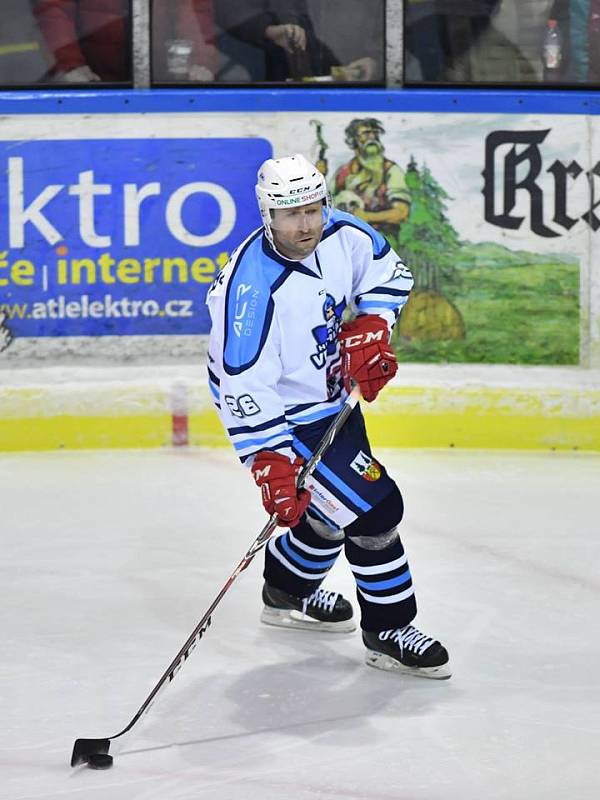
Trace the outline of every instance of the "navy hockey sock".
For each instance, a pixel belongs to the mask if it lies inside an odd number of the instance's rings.
[[[320,585],[335,562],[343,547],[342,537],[335,539],[327,539],[316,533],[305,514],[299,525],[270,540],[266,548],[265,559],[264,578],[268,584],[297,597],[304,598],[312,594]]]
[[[366,537],[347,537],[345,543],[345,553],[354,575],[357,587],[357,596],[362,614],[361,627],[368,631],[378,631],[406,626],[415,618],[417,610],[410,570],[402,544],[395,528],[386,534],[382,534],[378,537],[388,544],[381,549],[369,549],[356,543],[364,545]]]

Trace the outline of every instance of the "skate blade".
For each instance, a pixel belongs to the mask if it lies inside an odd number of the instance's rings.
[[[352,618],[347,620],[336,622],[326,622],[317,620],[293,609],[275,609],[264,606],[261,616],[261,622],[268,625],[285,628],[292,628],[300,630],[309,630],[318,632],[337,633],[348,633],[356,630],[356,624]]]
[[[367,665],[379,669],[431,679],[438,680],[446,680],[450,678],[452,673],[448,662],[443,665],[432,667],[409,667],[404,665],[400,662],[389,655],[375,651],[367,650],[365,661]]]

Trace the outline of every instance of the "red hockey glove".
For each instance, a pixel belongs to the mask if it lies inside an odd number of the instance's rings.
[[[298,490],[296,483],[303,461],[301,457],[296,457],[293,463],[283,454],[272,451],[261,451],[256,456],[251,468],[256,483],[261,489],[263,506],[269,515],[278,514],[278,525],[293,527],[299,523],[300,519],[310,502],[311,496],[309,491],[302,489]]]
[[[373,401],[386,383],[397,373],[397,359],[388,342],[389,334],[387,323],[381,317],[374,315],[363,315],[350,322],[344,323],[341,327],[339,337],[341,345],[342,373],[346,390],[351,391],[351,378],[359,384],[362,395],[367,402]]]

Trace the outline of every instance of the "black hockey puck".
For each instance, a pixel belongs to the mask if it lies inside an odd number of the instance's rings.
[[[95,753],[88,756],[87,763],[90,768],[99,770],[108,769],[112,767],[113,763],[113,758],[111,755],[103,753]]]

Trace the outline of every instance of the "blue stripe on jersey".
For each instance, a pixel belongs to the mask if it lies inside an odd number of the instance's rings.
[[[315,406],[315,402],[310,402],[308,403],[300,404],[292,407],[286,410],[286,414],[288,417],[296,414],[304,410],[309,409]]]
[[[315,249],[315,262],[320,275],[322,278],[323,273],[319,259],[317,251]]]
[[[327,399],[326,401],[314,401],[306,403],[293,406],[286,409],[286,415],[288,419],[293,416],[296,416],[305,410],[314,409],[318,406],[323,406],[327,403],[331,403],[335,399],[337,399],[337,397]],[[340,378],[340,391],[343,384],[343,381]]]
[[[390,245],[384,237],[370,225],[366,222],[350,214],[334,209],[331,215],[330,222],[323,234],[322,240],[327,238],[341,228],[347,226],[360,230],[368,235],[372,239],[374,259],[379,259],[384,257],[391,249]]]
[[[216,375],[211,369],[211,368],[207,366],[207,370],[209,378],[210,382],[211,380],[218,388],[220,385],[220,381],[218,377]]]
[[[409,296],[411,290],[402,290],[389,287],[375,287],[363,293],[356,298],[356,302],[360,301],[361,297],[371,294],[386,294],[394,296]]]
[[[294,425],[299,424],[305,424],[317,421],[326,417],[336,414],[342,407],[344,403],[339,403],[332,407],[323,409],[314,413],[305,416],[293,415],[293,419],[289,419]],[[290,416],[288,413],[288,419]]]
[[[284,415],[274,418],[256,426],[243,426],[226,429],[231,436],[246,433],[253,433],[262,431],[267,429],[287,422],[286,417]]]
[[[265,236],[263,237],[262,244],[263,253],[271,259],[281,265],[287,270],[292,270],[303,274],[313,278],[323,277],[307,266],[300,262],[285,258],[278,253],[269,243]]]
[[[274,445],[272,445],[268,448],[269,450],[292,449],[292,443],[289,439],[282,442]],[[245,464],[246,461],[251,458],[259,452],[263,448],[258,448],[247,454],[242,454],[238,456],[242,464]]]
[[[223,366],[228,375],[237,375],[252,366],[258,359],[266,341],[271,323],[274,310],[272,294],[291,273],[284,267],[274,262],[265,262],[262,253],[262,228],[254,233],[242,249],[237,259],[227,286],[225,303]]]
[[[391,245],[386,241],[386,247],[379,253],[374,255],[374,260],[378,260],[381,259],[389,253],[391,249]]]
[[[345,483],[330,469],[321,462],[316,468],[316,472],[322,475],[332,486],[336,487],[343,496],[351,501],[356,507],[362,511],[369,511],[372,506],[364,501],[354,490]],[[312,456],[312,452],[301,442],[294,436],[293,447],[307,460]]]
[[[211,381],[209,381],[209,389],[213,396],[213,397],[216,401],[220,399],[220,394],[219,390],[215,387]]]
[[[362,299],[358,301],[357,305],[359,309],[374,308],[390,309],[394,310],[397,309],[399,305],[398,302],[391,302],[379,300],[375,301],[363,301]]]
[[[262,438],[252,439],[246,439],[233,443],[234,448],[237,450],[244,450],[249,447],[257,448],[257,447],[262,449],[268,443],[285,437],[290,447],[292,445],[292,441],[287,430],[285,430]]]

